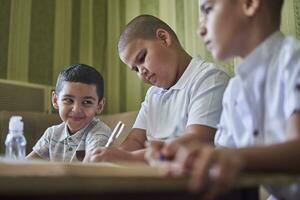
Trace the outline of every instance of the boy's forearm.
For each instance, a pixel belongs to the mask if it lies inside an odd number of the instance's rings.
[[[144,145],[141,145],[138,141],[132,140],[127,140],[122,144],[121,144],[119,148],[126,151],[136,151],[144,148]]]
[[[142,149],[138,150],[131,152],[134,158],[134,160],[139,161],[146,162],[145,157],[145,155],[146,149]]]
[[[258,147],[253,147],[237,149],[230,149],[233,154],[237,154],[242,160],[243,165],[245,170],[256,171],[265,171],[263,170],[274,172],[300,172],[300,138],[299,138],[283,143],[266,146]]]
[[[195,133],[187,133],[177,139],[180,143],[188,145],[190,143],[198,142],[212,144],[214,143],[214,141],[213,137],[204,137],[199,133],[193,132]]]
[[[33,150],[32,152],[28,154],[25,158],[27,160],[45,160],[35,152]]]

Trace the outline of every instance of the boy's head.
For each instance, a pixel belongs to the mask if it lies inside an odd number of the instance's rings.
[[[70,133],[72,134],[76,132],[84,127],[90,122],[97,112],[101,112],[103,108],[104,104],[103,91],[104,86],[103,79],[100,73],[95,69],[87,65],[81,64],[77,64],[66,67],[63,71],[61,71],[58,77],[55,91],[52,94],[52,103],[54,107],[59,110],[59,114],[62,119],[67,125]]]
[[[65,81],[72,82],[77,82],[96,86],[96,91],[100,102],[102,100],[104,93],[104,81],[102,75],[94,68],[90,66],[83,64],[75,64],[68,66],[60,72],[58,76],[55,91],[58,95],[62,88]]]
[[[205,44],[212,53],[215,58],[222,60],[236,56],[245,57],[265,39],[275,31],[279,29],[280,23],[281,11],[284,0],[199,0],[200,18],[198,34],[203,38]]]
[[[181,72],[178,72],[184,56],[186,56],[184,50],[183,50],[175,33],[167,24],[158,18],[150,15],[141,15],[136,17],[127,24],[122,32],[121,32],[118,43],[118,50],[121,60],[130,67],[131,70],[135,71],[141,80],[152,85],[163,88],[168,88],[175,84]]]
[[[164,29],[173,37],[174,41],[175,39],[178,43],[179,41],[176,34],[169,25],[164,22],[158,18],[154,16],[150,15],[139,15],[130,21],[125,27],[121,33],[119,38],[118,45],[118,49],[119,53],[123,51],[128,44],[133,41],[138,39],[147,40],[155,40],[157,36],[155,32],[159,29]]]

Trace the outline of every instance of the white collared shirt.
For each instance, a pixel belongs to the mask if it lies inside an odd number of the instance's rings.
[[[78,161],[76,154],[83,154],[92,150],[97,147],[105,146],[107,142],[111,132],[110,128],[104,123],[97,118],[93,118],[89,124],[75,133],[70,136],[66,123],[62,123],[48,128],[33,148],[33,151],[43,158],[52,161],[60,161],[67,162]]]
[[[284,37],[279,31],[274,33],[255,49],[243,62],[236,70],[236,76],[232,78],[225,92],[223,102],[223,111],[217,133],[216,132],[215,142],[216,146],[236,147],[267,145],[284,142],[288,140],[287,129],[288,119],[295,111],[299,111],[300,107],[300,42],[291,37]],[[284,192],[278,195],[282,195],[297,194],[292,192]],[[287,199],[294,199],[294,196],[283,196]]]
[[[222,97],[230,77],[226,72],[213,64],[205,62],[205,61],[198,57],[197,58],[193,58],[183,74],[174,86],[167,90],[153,86],[148,91],[133,127],[146,130],[148,140],[149,139],[171,139],[184,132],[185,128],[190,125],[195,124],[203,125],[215,128],[218,124],[222,108]]]

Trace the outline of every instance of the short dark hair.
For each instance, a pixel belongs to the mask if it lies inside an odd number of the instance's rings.
[[[275,25],[279,27],[280,26],[281,18],[281,13],[284,2],[284,0],[268,0],[265,2],[267,2],[271,15],[273,21]]]
[[[165,30],[172,35],[172,36],[179,44],[179,41],[175,33],[170,26],[158,18],[154,16],[150,15],[139,15],[130,21],[125,27],[121,33],[119,37],[118,46],[118,52],[122,52],[126,46],[127,45],[132,41],[136,39],[143,39],[148,40],[155,39],[156,35],[156,31],[159,27]]]
[[[61,90],[63,86],[63,82],[65,81],[72,82],[78,82],[82,83],[95,85],[96,87],[97,94],[99,98],[99,100],[102,100],[104,93],[104,81],[102,75],[94,68],[85,64],[73,64],[64,68],[59,74],[57,80],[55,91],[57,95],[58,95]]]

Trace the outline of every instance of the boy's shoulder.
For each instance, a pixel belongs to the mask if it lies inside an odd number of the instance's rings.
[[[93,130],[97,131],[101,131],[101,132],[110,134],[111,133],[111,129],[110,128],[107,124],[102,121],[100,116],[96,116],[93,120],[97,123],[96,124]]]
[[[282,43],[281,48],[278,50],[280,51],[278,57],[280,65],[283,65],[282,68],[287,71],[294,71],[300,69],[300,41],[294,37],[292,36],[285,36]]]
[[[230,76],[230,74],[227,69],[215,63],[209,62],[205,60],[198,56],[194,58],[189,66],[189,67],[194,68],[192,75],[196,76],[196,74],[208,74],[212,73],[219,72],[226,74],[229,78]]]
[[[63,131],[65,127],[65,123],[63,122],[62,122],[59,124],[53,125],[47,128],[46,132],[59,132]]]
[[[206,80],[207,80],[212,77],[216,77],[216,80],[222,80],[226,82],[228,82],[231,77],[229,72],[228,71],[228,70],[223,67],[211,62],[208,62],[199,57],[196,57],[192,60],[194,60],[189,67],[190,67],[191,72],[189,76],[189,80],[192,84],[201,83]]]
[[[283,53],[287,55],[294,56],[296,54],[299,56],[297,56],[300,60],[300,58],[299,54],[298,54],[300,50],[300,40],[299,40],[296,38],[292,36],[287,36],[285,37],[284,38],[282,48],[280,49],[281,51],[281,53]]]

